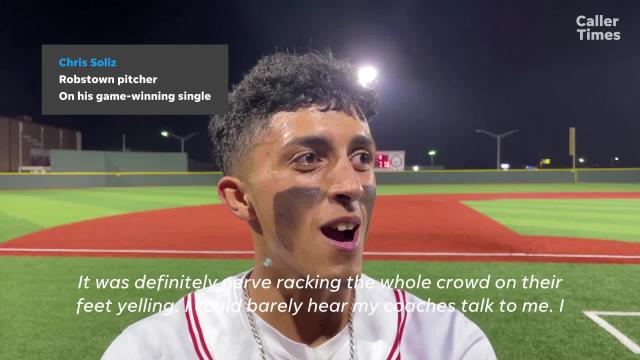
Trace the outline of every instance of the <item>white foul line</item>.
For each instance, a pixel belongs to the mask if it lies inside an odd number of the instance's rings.
[[[443,252],[364,252],[365,255],[372,255],[377,256],[381,255],[402,256],[457,256],[480,257],[539,257],[562,258],[604,258],[627,259],[640,259],[640,255],[620,255],[598,254],[570,254],[538,253],[493,253]]]
[[[601,317],[599,316],[640,316],[640,312],[623,312],[601,311],[583,311],[583,313],[606,331],[615,337],[619,341],[629,349],[632,353],[636,354],[640,354],[640,346],[630,339],[624,334]]]
[[[365,251],[363,255],[372,256],[383,256],[430,257],[448,256],[471,257],[535,257],[558,258],[614,259],[640,259],[640,255],[589,254],[565,254],[543,253],[489,253],[467,252],[377,252],[373,251],[369,252]],[[4,248],[0,247],[0,252],[39,252],[62,253],[110,253],[151,254],[218,255],[250,255],[255,253],[253,251],[245,250],[198,250],[144,249],[93,249],[71,248]]]
[[[169,250],[155,249],[90,249],[68,248],[0,248],[0,251],[17,252],[40,252],[63,253],[121,253],[144,254],[202,254],[221,255],[230,254],[235,255],[254,254],[254,251],[230,250],[175,250],[167,249]]]

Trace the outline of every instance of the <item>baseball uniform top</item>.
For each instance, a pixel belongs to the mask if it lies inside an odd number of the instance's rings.
[[[139,321],[125,329],[113,342],[103,355],[102,360],[123,359],[175,359],[260,360],[260,354],[243,301],[242,287],[229,285],[245,277],[246,273],[241,273],[213,286],[190,293],[174,305],[171,310],[158,313]],[[451,308],[437,310],[426,302],[404,291],[387,287],[363,275],[363,279],[376,286],[357,288],[356,303],[370,305],[354,312],[353,318],[356,358],[370,360],[465,359],[482,360],[496,358],[490,342],[480,328],[455,309]],[[289,359],[296,360],[315,359],[349,359],[350,351],[348,326],[332,338],[318,346],[313,347],[290,340],[255,314],[256,326],[263,341],[267,359]]]

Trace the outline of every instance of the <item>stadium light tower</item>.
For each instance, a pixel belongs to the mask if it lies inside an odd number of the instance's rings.
[[[517,130],[512,130],[502,134],[497,134],[481,129],[476,129],[476,133],[482,133],[487,135],[496,139],[497,143],[497,152],[496,169],[500,170],[501,168],[501,139],[506,137],[519,131]]]
[[[434,149],[432,149],[428,151],[428,154],[430,158],[430,165],[433,166],[434,164],[434,158],[437,154],[437,151]]]
[[[620,159],[620,157],[616,156],[615,156],[611,158],[611,168],[614,168],[616,164]]]
[[[172,137],[180,141],[181,143],[181,152],[184,153],[185,142],[191,138],[199,134],[197,133],[199,132],[195,132],[183,137],[181,136],[176,135],[168,131],[164,130],[160,133],[164,138]]]
[[[371,87],[377,78],[378,72],[376,68],[372,66],[361,66],[358,71],[358,81],[362,86],[367,88]]]

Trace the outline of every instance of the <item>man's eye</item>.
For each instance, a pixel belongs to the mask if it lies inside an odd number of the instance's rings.
[[[357,159],[363,164],[367,164],[371,162],[371,156],[367,153],[361,153],[357,155]]]
[[[355,169],[358,170],[363,171],[368,170],[370,166],[372,163],[372,155],[366,152],[356,153],[352,158],[352,163]]]
[[[297,165],[312,165],[318,162],[318,158],[317,154],[313,153],[306,153],[294,159],[294,163]]]

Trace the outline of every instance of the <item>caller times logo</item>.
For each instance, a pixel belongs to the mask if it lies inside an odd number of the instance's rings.
[[[620,19],[607,17],[599,14],[592,17],[588,17],[584,15],[579,15],[576,19],[576,23],[578,27],[577,31],[579,35],[579,39],[588,41],[599,40],[621,40],[621,31],[599,31],[602,30],[615,30],[619,23]]]

